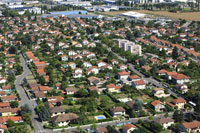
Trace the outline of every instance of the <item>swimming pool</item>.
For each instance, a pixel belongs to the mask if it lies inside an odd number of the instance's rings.
[[[95,116],[95,119],[98,120],[106,119],[107,118],[103,115],[98,115],[100,116]]]

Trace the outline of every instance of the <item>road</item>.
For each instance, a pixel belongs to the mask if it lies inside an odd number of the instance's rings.
[[[111,48],[104,44],[102,45],[107,48],[108,51],[113,53],[118,59],[122,60],[125,64],[129,66],[129,68],[143,79],[146,81],[144,82],[150,83],[155,86],[161,88],[167,88],[169,93],[172,95],[176,96],[177,97],[181,97],[188,101],[189,103],[189,99],[188,99],[182,95],[177,93],[171,88],[166,84],[165,85],[161,82],[160,82],[152,77],[147,78],[146,76],[136,69],[135,70],[135,66],[133,64],[129,63],[127,63],[127,59],[124,58],[119,55],[111,50]]]
[[[21,64],[23,68],[24,71],[23,74],[17,77],[16,78],[15,82],[14,83],[21,99],[20,103],[18,104],[21,106],[26,105],[24,104],[28,104],[32,111],[32,120],[34,128],[36,133],[43,133],[45,132],[43,126],[41,125],[43,125],[39,120],[38,122],[38,117],[34,109],[33,105],[37,105],[36,101],[31,99],[30,100],[24,89],[22,85],[23,85],[23,81],[25,77],[31,73],[31,72],[27,65],[25,60],[21,54],[20,53],[20,58]]]

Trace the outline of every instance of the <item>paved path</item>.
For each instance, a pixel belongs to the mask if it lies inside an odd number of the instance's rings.
[[[20,96],[21,100],[19,104],[21,106],[26,105],[24,104],[28,104],[32,111],[32,120],[35,131],[35,133],[45,133],[44,129],[41,122],[39,120],[38,122],[38,117],[34,109],[33,105],[37,105],[36,101],[34,100],[30,100],[23,87],[23,81],[26,76],[30,74],[31,74],[31,72],[27,65],[25,60],[21,54],[20,55],[20,59],[22,67],[23,65],[23,70],[24,70],[23,74],[17,77],[14,83],[18,92]]]

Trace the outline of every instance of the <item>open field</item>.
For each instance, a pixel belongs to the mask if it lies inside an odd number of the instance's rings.
[[[157,11],[141,10],[134,10],[132,11],[143,13],[154,15],[164,16],[166,17],[178,19],[184,19],[192,21],[194,20],[195,21],[200,21],[200,12],[193,12],[177,13],[173,13],[166,11]],[[118,15],[125,12],[129,12],[127,11],[114,11],[110,12],[103,12],[103,14],[110,15]]]

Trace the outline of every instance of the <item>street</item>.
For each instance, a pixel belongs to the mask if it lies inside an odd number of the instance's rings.
[[[23,83],[24,78],[31,73],[31,72],[28,67],[25,60],[21,54],[20,53],[20,58],[21,64],[23,68],[24,71],[23,74],[17,77],[16,78],[15,82],[14,83],[16,87],[17,92],[18,92],[21,99],[20,103],[18,104],[21,106],[25,105],[25,104],[29,105],[29,106],[32,111],[32,120],[34,128],[36,133],[44,133],[44,129],[42,125],[43,125],[39,120],[38,122],[38,117],[34,109],[33,105],[37,105],[36,101],[31,99],[30,100],[24,89],[22,85]]]

